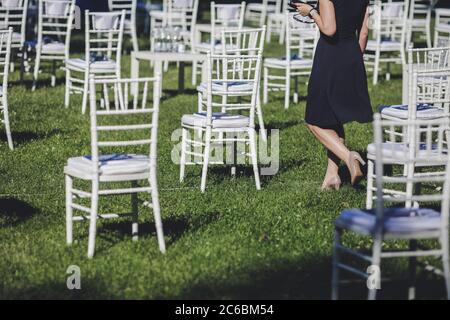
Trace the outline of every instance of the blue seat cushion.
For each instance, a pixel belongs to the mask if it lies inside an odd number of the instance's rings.
[[[440,230],[441,226],[441,214],[433,209],[421,208],[386,208],[384,211],[384,232],[387,234],[402,236],[407,235],[416,235],[421,233],[436,232]],[[368,210],[362,209],[345,209],[335,221],[335,225],[340,228],[350,230],[363,235],[370,235],[374,233],[376,218],[376,213],[375,209]]]

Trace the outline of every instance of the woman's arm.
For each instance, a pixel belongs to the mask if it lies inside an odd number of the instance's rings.
[[[369,9],[367,8],[364,20],[361,27],[359,34],[359,43],[362,53],[364,53],[366,49],[369,33]]]
[[[329,0],[319,0],[320,14],[315,10],[311,12],[312,6],[305,4],[297,4],[297,10],[301,15],[306,16],[311,13],[312,17],[316,23],[320,31],[324,34],[331,37],[336,33],[336,22],[335,11],[333,3]]]

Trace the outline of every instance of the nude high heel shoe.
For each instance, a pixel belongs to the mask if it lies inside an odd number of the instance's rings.
[[[351,176],[351,184],[354,185],[358,184],[361,180],[363,178],[363,174],[361,170],[360,165],[365,165],[365,161],[362,158],[357,152],[351,151],[349,155],[349,160],[347,165]]]
[[[333,189],[337,191],[338,190],[340,189],[341,184],[341,180],[339,176],[337,175],[335,176],[333,176],[327,180],[323,182],[321,189],[321,191],[328,191]]]

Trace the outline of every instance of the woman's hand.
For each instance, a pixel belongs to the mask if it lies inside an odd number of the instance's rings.
[[[298,13],[302,15],[304,17],[308,16],[313,8],[311,5],[302,3],[298,3],[297,5],[296,3]]]

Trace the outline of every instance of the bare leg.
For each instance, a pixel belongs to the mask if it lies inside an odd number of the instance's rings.
[[[326,147],[329,152],[329,159],[326,179],[331,174],[337,175],[338,168],[339,164],[338,160],[344,161],[350,171],[352,184],[356,184],[362,176],[362,173],[359,166],[359,163],[365,164],[357,152],[350,152],[344,143],[344,129],[341,125],[335,128],[322,128],[312,125],[307,126],[320,142]],[[330,152],[334,156],[330,157]],[[330,173],[328,173],[329,169]]]
[[[327,129],[321,128],[317,126],[312,125],[308,125],[308,127],[311,131],[316,137],[327,149],[329,151],[339,159],[343,161],[347,164],[349,160],[350,151],[348,149],[344,144],[343,141],[337,131],[332,129]]]

